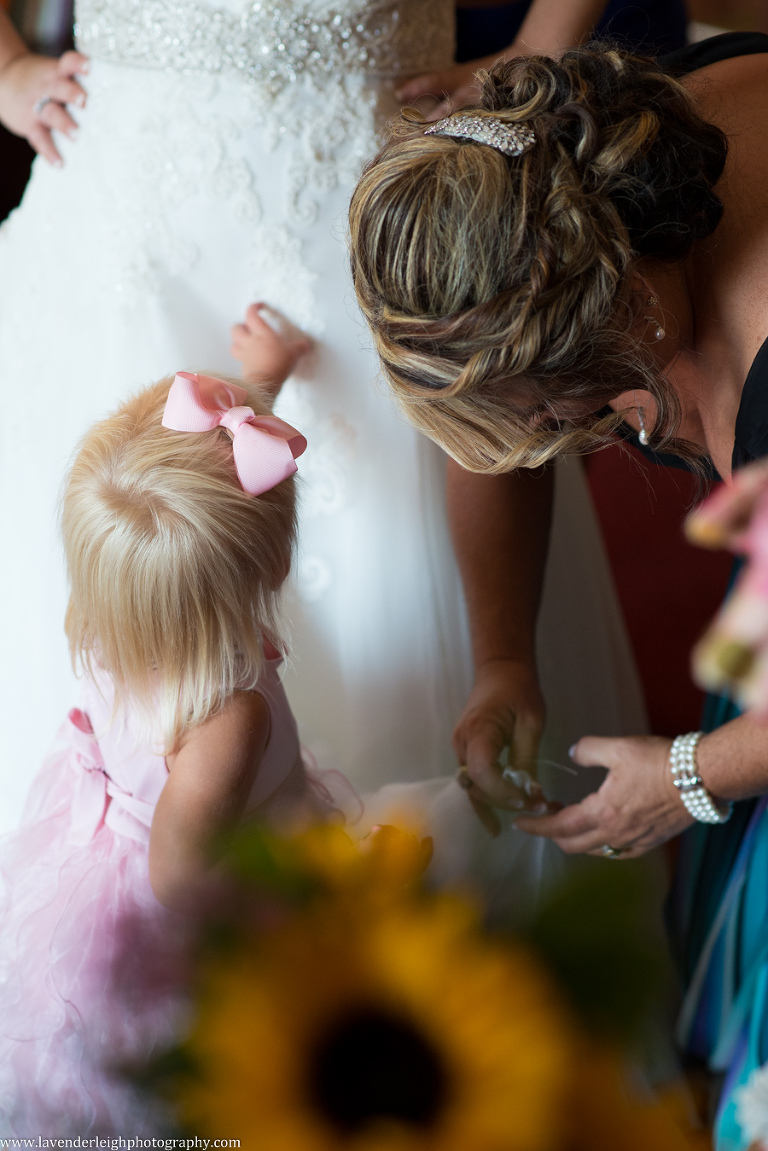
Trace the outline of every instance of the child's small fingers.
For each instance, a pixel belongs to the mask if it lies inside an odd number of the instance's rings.
[[[267,322],[261,313],[265,306],[262,302],[258,302],[250,305],[246,312],[245,321],[245,325],[252,331],[268,332],[274,334],[274,329]]]

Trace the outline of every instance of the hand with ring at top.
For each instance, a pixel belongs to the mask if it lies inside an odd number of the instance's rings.
[[[61,132],[73,140],[76,136],[78,126],[66,105],[85,106],[86,94],[77,77],[88,73],[88,58],[77,51],[67,51],[58,59],[22,51],[0,66],[0,120],[11,132],[28,140],[32,147],[54,166],[61,166],[63,162],[52,136],[53,131]]]
[[[554,814],[537,817],[521,816],[515,825],[525,832],[550,838],[567,853],[587,853],[613,859],[635,858],[672,838],[692,824],[693,819],[682,802],[673,782],[668,760],[672,740],[654,736],[616,738],[584,737],[570,750],[573,762],[584,767],[597,766],[608,768],[608,773],[600,788],[579,803],[564,807]]]

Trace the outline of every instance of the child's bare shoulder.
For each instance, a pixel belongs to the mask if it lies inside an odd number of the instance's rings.
[[[220,711],[189,731],[182,741],[176,753],[167,757],[167,764],[171,772],[181,762],[187,763],[193,760],[204,760],[210,763],[226,763],[236,770],[259,760],[266,747],[270,732],[270,715],[267,700],[257,691],[239,691],[234,694]]]

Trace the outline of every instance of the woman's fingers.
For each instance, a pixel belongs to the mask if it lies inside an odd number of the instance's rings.
[[[31,130],[27,138],[32,147],[50,163],[56,167],[61,167],[63,163],[62,159],[52,140],[50,130],[40,123]]]
[[[57,63],[57,69],[60,76],[65,77],[72,77],[76,75],[87,75],[90,69],[90,62],[88,57],[81,53],[74,50],[70,50],[62,54]]]
[[[480,93],[475,83],[468,83],[458,87],[451,93],[450,98],[444,100],[425,117],[429,120],[435,121],[448,116],[452,113],[470,105],[476,105]]]
[[[607,737],[585,736],[574,744],[569,753],[570,757],[575,764],[585,767],[602,767],[610,769],[618,765],[622,760],[626,742],[621,737]]]
[[[530,834],[551,838],[566,854],[588,854],[604,856],[604,846],[610,846],[619,851],[621,858],[633,858],[643,852],[635,850],[636,840],[609,843],[604,832],[600,831],[597,813],[590,802],[594,797],[590,796],[580,804],[562,808],[559,812],[534,818],[523,815],[516,820],[516,827]]]
[[[466,104],[475,102],[478,94],[475,77],[475,65],[465,64],[449,69],[427,74],[413,78],[401,86],[395,93],[396,98],[404,102],[412,102],[425,97],[434,97],[439,103],[425,116],[428,120],[433,121],[448,115],[451,111]]]
[[[502,831],[502,825],[496,812],[489,802],[488,796],[472,780],[466,768],[462,767],[457,771],[456,776],[457,783],[466,791],[468,799],[484,827],[495,837]],[[496,807],[517,813],[525,809],[530,809],[532,802],[523,792],[518,792],[518,798],[514,801],[496,804]],[[547,809],[553,811],[560,807],[557,803],[549,803]],[[543,805],[537,802],[537,808]]]
[[[78,125],[62,104],[52,100],[44,106],[40,114],[39,119],[46,128],[61,132],[71,139],[75,139],[78,131]]]
[[[466,770],[476,790],[472,792],[487,803],[512,811],[540,810],[544,802],[543,794],[534,780],[533,792],[531,796],[505,778],[498,762],[506,743],[504,733],[495,724],[489,723],[476,731],[466,744]]]
[[[518,713],[515,718],[514,732],[511,744],[514,768],[526,770],[535,777],[539,746],[541,739],[543,727],[543,718],[537,715],[526,713]]]
[[[526,797],[523,791],[504,781],[498,762],[504,746],[503,736],[495,727],[490,726],[476,734],[467,742],[466,767],[472,781],[487,802],[514,810],[522,810],[526,805]]]
[[[488,805],[484,800],[478,798],[471,790],[468,794],[469,801],[477,817],[482,825],[492,838],[496,838],[501,832],[502,828],[500,820],[493,808]]]
[[[596,829],[596,820],[594,814],[587,805],[592,796],[585,801],[565,807],[553,814],[545,814],[538,816],[521,815],[516,822],[516,826],[530,834],[555,839],[560,845],[595,835]]]
[[[430,95],[438,97],[442,97],[451,90],[449,86],[451,77],[451,71],[440,71],[426,74],[412,78],[395,90],[396,99],[406,102],[415,100],[421,97]]]
[[[64,105],[70,104],[81,108],[85,106],[86,100],[86,94],[82,87],[74,80],[67,78],[57,78],[51,85],[47,94],[52,100]]]
[[[452,110],[453,102],[451,99],[444,100],[424,115],[427,122],[436,122],[448,116]]]

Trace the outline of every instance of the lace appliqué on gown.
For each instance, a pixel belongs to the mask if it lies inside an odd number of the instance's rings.
[[[145,84],[156,90],[155,111],[137,126],[146,144],[136,178],[144,182],[148,195],[130,198],[135,210],[120,229],[123,250],[141,254],[125,261],[125,274],[113,289],[129,296],[157,289],[155,266],[180,272],[194,268],[198,252],[171,224],[186,197],[203,194],[252,228],[249,248],[260,270],[268,266],[275,274],[259,278],[259,291],[315,335],[321,332],[313,302],[314,277],[302,261],[300,230],[316,223],[320,197],[340,186],[352,186],[366,158],[376,150],[376,130],[381,120],[379,81],[449,63],[453,52],[453,27],[447,6],[434,0],[382,0],[365,4],[255,3],[229,8],[179,0],[80,0],[77,6],[77,46],[95,59],[146,70]],[[257,174],[247,160],[240,139],[244,127],[259,127],[263,147],[290,149],[285,166],[285,226],[262,226]],[[209,119],[193,112],[218,92],[217,78],[226,89],[227,118],[213,110]],[[108,124],[105,137],[114,136],[114,124]]]

